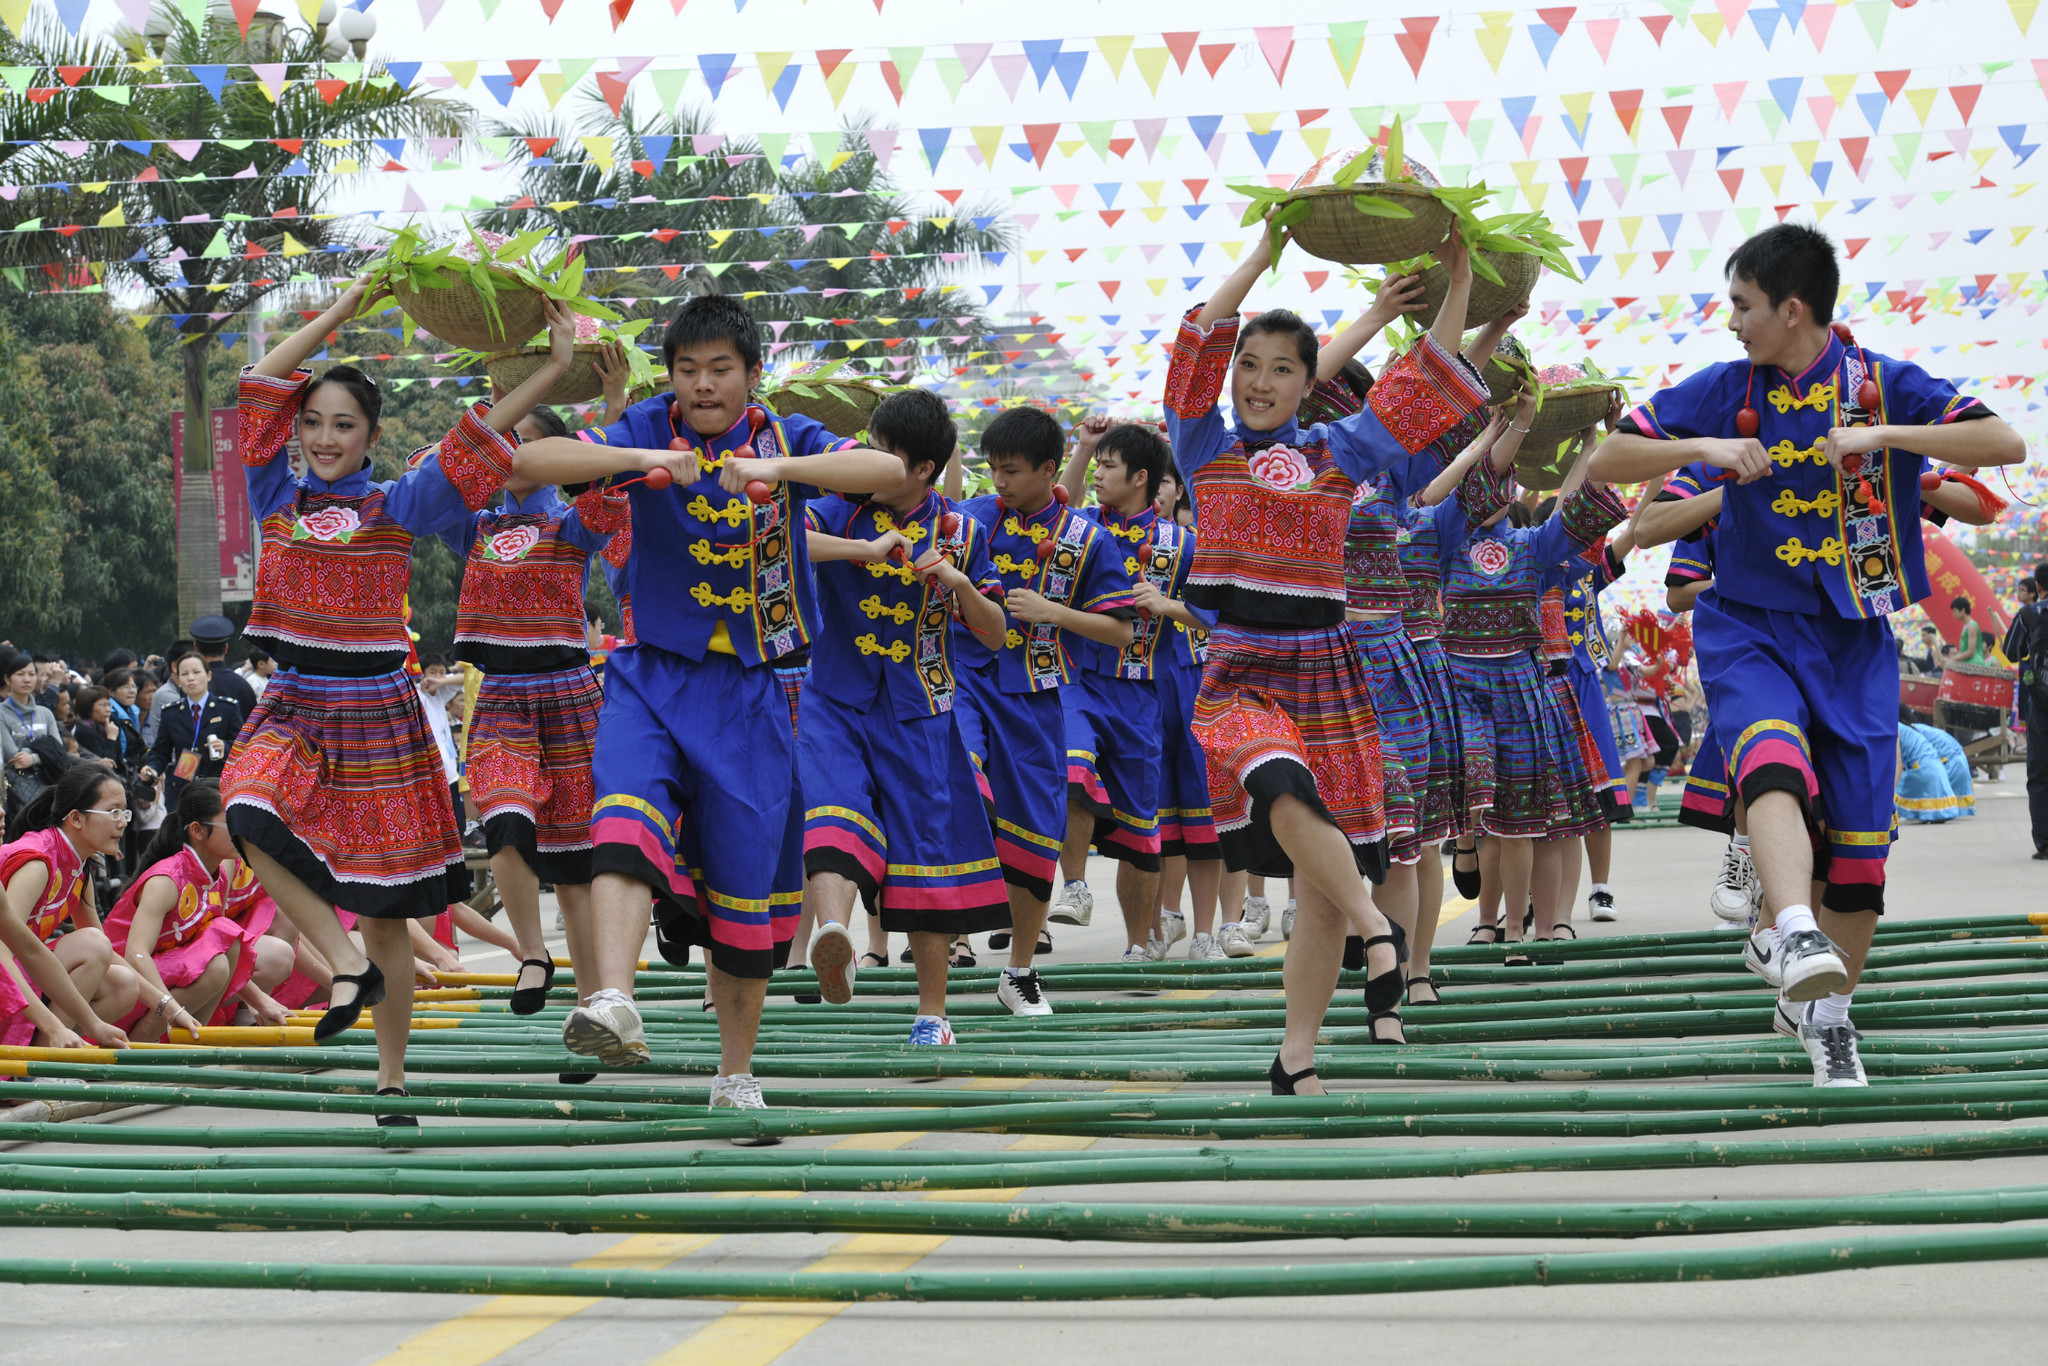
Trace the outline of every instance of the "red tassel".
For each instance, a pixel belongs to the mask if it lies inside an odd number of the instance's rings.
[[[1958,471],[1926,471],[1920,477],[1920,486],[1923,493],[1929,492],[1946,482],[1960,484],[1970,490],[1984,515],[1993,521],[2000,520],[2009,504],[1980,481]]]

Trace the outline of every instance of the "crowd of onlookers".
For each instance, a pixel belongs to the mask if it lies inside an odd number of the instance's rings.
[[[72,766],[88,762],[109,769],[128,786],[132,812],[121,866],[107,870],[117,888],[187,782],[217,777],[245,717],[253,708],[276,664],[258,649],[240,669],[225,664],[224,655],[233,630],[224,617],[207,617],[194,625],[195,639],[174,641],[166,654],[141,657],[129,649],[117,649],[97,664],[77,664],[47,653],[28,653],[0,639],[0,790],[10,831],[17,813]]]

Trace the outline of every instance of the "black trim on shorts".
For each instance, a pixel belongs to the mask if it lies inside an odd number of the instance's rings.
[[[464,899],[469,893],[453,894],[470,881],[466,867],[459,859],[439,874],[395,886],[341,881],[278,817],[266,809],[246,804],[230,804],[227,809],[228,830],[244,856],[250,846],[260,850],[305,884],[310,891],[338,909],[365,918],[385,920],[431,919],[447,910],[452,901]]]
[[[1249,826],[1219,833],[1227,869],[1243,868],[1258,877],[1294,877],[1294,866],[1271,832],[1270,813],[1274,800],[1283,795],[1291,795],[1308,804],[1324,821],[1337,825],[1319,795],[1312,773],[1296,760],[1271,759],[1254,768],[1243,786],[1253,801]],[[1376,885],[1383,883],[1389,864],[1389,844],[1384,836],[1368,844],[1351,843],[1357,872]]]
[[[487,853],[491,858],[506,849],[515,851],[541,882],[557,886],[587,885],[591,879],[591,848],[542,852],[537,849],[537,831],[533,822],[520,812],[501,812],[487,819],[483,826]]]
[[[779,957],[786,962],[789,949],[787,942],[769,950],[744,950],[713,941],[708,920],[699,911],[695,896],[677,897],[668,891],[667,878],[636,848],[625,843],[602,843],[592,851],[591,874],[615,873],[647,886],[652,897],[658,947],[664,959],[677,967],[688,964],[690,947],[703,947],[710,962],[728,975],[744,979],[765,980],[771,975]]]
[[[1807,792],[1807,775],[1798,768],[1785,764],[1762,764],[1740,779],[1739,789],[1744,802],[1752,811],[1759,796],[1767,792],[1782,791],[1791,793],[1799,803],[1813,847],[1813,879],[1826,883],[1821,903],[1826,909],[1840,913],[1870,913],[1880,916],[1884,913],[1884,884],[1839,884],[1829,878],[1833,854],[1819,826]]]

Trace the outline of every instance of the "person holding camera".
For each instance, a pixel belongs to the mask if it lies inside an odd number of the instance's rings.
[[[164,707],[159,730],[140,775],[145,782],[154,782],[160,774],[164,777],[162,799],[167,808],[174,808],[186,784],[196,779],[217,781],[244,720],[239,704],[211,688],[212,678],[206,661],[195,651],[186,651],[171,662],[171,677],[183,698]]]

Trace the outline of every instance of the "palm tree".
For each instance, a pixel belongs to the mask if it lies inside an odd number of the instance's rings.
[[[109,286],[138,288],[169,318],[182,346],[187,432],[206,432],[209,352],[219,331],[237,328],[273,292],[350,274],[378,244],[350,217],[326,217],[341,174],[373,153],[372,138],[455,136],[468,127],[467,107],[435,95],[370,84],[375,68],[328,99],[311,81],[324,61],[320,36],[271,24],[242,35],[223,7],[196,27],[175,7],[161,7],[149,23],[151,39],[123,31],[115,40],[134,57],[144,56],[146,40],[171,69],[220,64],[231,78],[216,98],[195,81],[133,91],[129,130],[113,136],[150,144],[147,153],[103,144],[89,151],[93,178],[116,181],[125,225],[80,248],[108,262]],[[177,534],[181,623],[218,609],[217,545],[211,479],[187,480],[180,503]],[[250,63],[282,62],[298,78],[273,102]],[[201,475],[211,467],[210,442],[189,442],[185,469]],[[54,66],[55,50],[28,57],[29,64]],[[84,174],[75,166],[48,179],[77,181]],[[193,153],[189,160],[171,147],[174,141]]]
[[[999,210],[969,204],[943,224],[915,213],[882,173],[862,129],[849,127],[841,137],[849,156],[835,168],[812,158],[779,176],[769,167],[757,142],[736,139],[690,165],[665,157],[651,178],[632,164],[650,165],[649,144],[688,151],[690,137],[710,134],[710,121],[695,111],[640,121],[630,103],[618,114],[594,99],[579,122],[587,134],[614,138],[615,158],[609,172],[551,122],[495,128],[501,136],[555,140],[547,162],[530,164],[522,173],[522,198],[483,219],[483,225],[507,233],[539,228],[597,237],[586,245],[591,288],[622,300],[686,293],[763,291],[748,303],[784,342],[826,342],[803,353],[830,359],[852,355],[865,367],[881,371],[895,350],[911,343],[911,355],[951,334],[976,337],[992,328],[981,304],[950,294],[940,306],[946,328],[919,328],[934,306],[906,299],[904,292],[943,286],[956,273],[947,259],[1013,248],[1017,229]],[[657,267],[683,261],[698,263],[674,277]],[[732,166],[725,157],[750,157]],[[707,232],[732,233],[716,241]]]

